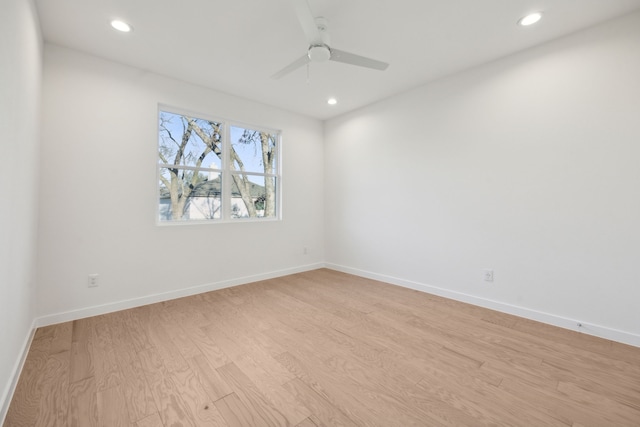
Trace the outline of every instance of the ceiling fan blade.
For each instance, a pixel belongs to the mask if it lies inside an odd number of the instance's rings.
[[[384,62],[365,57],[347,52],[331,48],[331,55],[330,60],[363,67],[379,70],[386,70],[389,64]]]
[[[308,43],[311,45],[321,44],[323,41],[322,37],[315,21],[315,17],[314,17],[307,0],[293,0],[297,15],[301,26],[306,36]]]
[[[307,54],[306,54],[295,61],[276,73],[270,78],[274,79],[279,79],[297,69],[310,62],[309,58]]]

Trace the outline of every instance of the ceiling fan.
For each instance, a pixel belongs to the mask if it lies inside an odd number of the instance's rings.
[[[330,39],[328,31],[328,23],[326,19],[322,17],[314,17],[307,0],[293,0],[300,23],[308,41],[309,45],[307,53],[272,76],[275,79],[279,79],[302,66],[312,62],[334,61],[377,70],[385,70],[390,64],[333,48],[330,45]]]

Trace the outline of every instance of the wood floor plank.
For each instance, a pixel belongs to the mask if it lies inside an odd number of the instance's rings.
[[[171,426],[173,425],[196,426],[195,421],[189,417],[189,410],[183,399],[174,384],[167,369],[164,365],[160,356],[154,349],[148,349],[140,352],[141,366],[152,394],[161,419],[165,425]]]
[[[194,420],[196,425],[213,427],[216,426],[227,426],[227,424],[217,408],[214,405],[214,401],[209,396],[195,374],[190,368],[185,370],[171,372],[171,377],[176,388],[186,405],[190,413],[190,418]]]
[[[256,346],[256,341],[250,338],[252,335],[248,335],[246,331],[221,319],[221,321],[207,326],[202,329],[210,339],[218,344],[225,354],[228,354],[231,360],[237,360],[249,354],[255,360],[259,360],[263,367],[273,373],[281,380],[280,384],[293,378],[290,373],[279,364],[268,352],[261,348]]]
[[[482,420],[439,396],[436,400],[433,395],[422,395],[418,390],[421,383],[427,381],[432,381],[432,377],[424,378],[416,385],[404,378],[393,375],[383,376],[367,365],[355,359],[335,356],[326,362],[334,371],[340,373],[342,377],[348,377],[357,383],[364,384],[377,383],[376,390],[387,392],[389,405],[393,405],[401,411],[410,411],[423,421],[428,419],[438,424],[472,425]],[[453,385],[447,389],[456,387],[458,378],[447,377]],[[476,379],[476,383],[481,383],[485,388],[489,385]],[[466,384],[474,384],[473,379]],[[398,425],[403,425],[403,421]]]
[[[271,425],[264,419],[254,412],[249,410],[235,393],[231,393],[223,398],[216,401],[215,405],[222,415],[230,427],[239,427],[254,426],[258,427],[269,426]]]
[[[173,342],[176,347],[181,354],[186,359],[202,355],[204,353],[193,340],[188,332],[187,332],[181,327],[179,322],[165,322],[163,325],[169,337]],[[204,351],[208,354],[212,352],[208,349]]]
[[[467,344],[474,343],[473,348],[479,353],[475,359],[484,359],[482,353],[488,353],[493,358],[500,356],[511,361],[518,359],[519,362],[540,364],[542,358],[533,356],[522,349],[506,348],[502,345],[504,336],[496,324],[487,324],[482,330],[470,332],[465,326],[466,322],[477,321],[474,317],[460,315],[452,316],[445,311],[440,311],[440,315],[434,317],[434,311],[427,311],[391,300],[387,300],[383,303],[376,303],[375,307],[379,310],[367,317],[374,317],[402,324],[411,334],[421,336],[463,354],[468,353]],[[465,344],[457,344],[461,342]]]
[[[205,304],[201,296],[195,296],[191,298],[181,298],[163,303],[165,309],[169,310],[176,319],[182,324],[187,324],[199,327],[209,324],[209,320],[205,316],[202,311],[196,308]]]
[[[50,325],[48,326],[40,327],[36,329],[33,340],[35,341],[43,339],[52,339],[56,328],[56,325]]]
[[[196,326],[187,328],[186,332],[196,345],[202,354],[214,368],[223,366],[231,362],[231,360],[228,355],[222,347],[221,343],[214,339],[211,339],[211,336],[206,333],[206,329],[211,325],[201,328]]]
[[[415,406],[409,409],[406,392],[399,393],[389,390],[390,379],[386,379],[383,384],[358,381],[363,376],[367,376],[365,372],[354,372],[353,370],[337,369],[333,366],[315,363],[311,354],[292,350],[297,355],[286,353],[280,356],[279,360],[296,374],[303,382],[338,408],[357,424],[376,424],[381,419],[385,419],[391,425],[403,426],[416,425],[424,425],[424,418],[430,418],[433,424],[440,422]]]
[[[233,316],[233,325],[240,327],[244,331],[251,331],[250,335],[254,341],[258,342],[260,347],[265,350],[270,354],[279,354],[285,350],[270,340],[261,332],[269,329],[276,323],[278,323],[277,317],[274,317],[269,308],[269,298],[264,294],[265,287],[269,282],[258,282],[250,284],[246,290],[237,290],[235,294],[240,303],[236,305],[236,310],[230,310],[227,308],[223,316],[223,320],[228,316]],[[217,307],[221,305],[228,307],[228,298],[217,296],[218,292],[205,294],[204,296],[208,302],[209,306],[213,304]],[[208,309],[205,314],[213,324],[220,324],[221,319],[219,315]],[[236,329],[234,333],[240,333]]]
[[[215,368],[230,363],[229,359],[217,344],[211,341],[199,327],[210,323],[199,310],[203,306],[202,298],[193,298],[194,305],[191,309],[192,313],[185,313],[184,305],[173,301],[152,306],[152,312],[155,320],[160,323],[179,351],[185,359],[203,354]],[[189,319],[195,319],[193,324]]]
[[[613,342],[597,338],[593,339],[577,332],[559,328],[554,328],[550,329],[542,323],[527,319],[517,318],[511,328],[530,335],[547,339],[552,338],[558,342],[572,342],[573,347],[591,351],[595,351],[604,354],[610,354]]]
[[[564,355],[553,352],[549,352],[543,359],[544,364],[551,365],[575,373],[579,373],[594,381],[606,383],[613,380],[617,384],[627,387],[632,390],[640,391],[640,377],[636,371],[630,367],[620,366],[621,363],[625,365],[628,363],[611,360],[607,363],[606,359],[599,358],[596,360],[588,360],[582,357],[582,354],[574,353],[570,359]]]
[[[188,369],[188,364],[174,343],[169,339],[167,339],[168,335],[163,325],[152,318],[154,324],[150,331],[150,340],[153,344],[151,350],[158,352],[164,364],[169,371],[178,371]]]
[[[53,324],[53,329],[52,344],[50,350],[50,354],[55,354],[61,352],[68,351],[71,349],[73,326],[73,322],[66,322],[54,325]]]
[[[270,400],[260,392],[260,391],[255,385],[233,362],[217,369],[220,374],[224,379],[232,388],[235,394],[242,402],[252,415],[252,419],[257,420],[261,420],[267,425],[275,426],[288,425],[292,425],[291,421],[287,419],[281,409],[274,406]]]
[[[76,320],[72,321],[72,342],[85,341],[90,339],[92,334],[92,330],[94,318],[89,317]]]
[[[584,404],[574,400],[562,393],[556,390],[534,388],[528,387],[516,379],[506,378],[499,387],[511,395],[519,398],[524,403],[518,406],[525,410],[526,406],[530,405],[538,410],[547,414],[564,422],[568,425],[575,423],[579,423],[587,426],[635,426],[639,425],[640,417],[631,423],[624,417],[620,417],[620,415],[609,411],[599,411],[589,405]]]
[[[640,425],[640,410],[622,403],[617,402],[615,399],[604,397],[589,390],[584,389],[573,383],[561,381],[558,386],[557,390],[561,393],[566,396],[572,401],[580,402],[588,406],[597,412],[602,414],[609,413],[615,413],[617,418],[622,423],[630,425],[636,424]]]
[[[350,323],[357,323],[363,320],[367,313],[373,310],[373,306],[352,308],[346,305],[336,304],[336,300],[325,296],[320,292],[314,291],[312,287],[313,283],[309,281],[302,280],[298,280],[294,278],[284,278],[271,288],[274,289],[300,301],[306,303],[319,310],[326,313],[330,313],[338,318]]]
[[[94,376],[94,367],[92,355],[92,325],[90,320],[86,319],[73,321],[73,327],[70,362],[70,382],[73,383]]]
[[[631,387],[618,381],[611,381],[605,382],[596,380],[564,368],[549,364],[545,361],[543,364],[543,368],[549,371],[549,375],[557,379],[558,383],[565,382],[571,383],[583,389],[591,391],[608,397],[613,400],[631,407],[640,411],[640,399],[633,398],[640,393],[637,387],[634,388],[632,382]],[[635,384],[640,387],[640,382]]]
[[[187,359],[189,365],[210,398],[213,401],[220,399],[233,392],[231,388],[212,365],[211,365],[206,357],[203,354]]]
[[[133,422],[151,415],[157,411],[153,398],[145,378],[136,349],[145,348],[140,343],[149,341],[140,337],[146,333],[147,328],[138,323],[136,327],[140,329],[132,334],[131,319],[135,316],[130,312],[136,309],[113,313],[109,316],[104,328],[109,334],[110,352],[107,358],[109,362],[117,365],[114,369],[118,374],[117,382],[110,382],[119,386],[120,391],[124,394],[129,420]],[[132,335],[138,335],[137,339],[132,338]]]
[[[111,337],[111,342],[115,359],[119,366],[132,364],[137,358],[137,354],[141,347],[136,342],[132,335],[143,335],[147,333],[147,330],[134,332],[136,328],[132,328],[128,322],[129,315],[125,315],[124,312],[117,312],[110,315],[109,330]],[[142,328],[142,324],[137,326]]]
[[[139,420],[135,423],[135,427],[164,427],[164,425],[157,412],[153,414],[148,416],[140,420]]]
[[[305,418],[303,421],[297,424],[296,423],[296,427],[318,427],[318,424],[315,424],[312,420],[311,418]]]
[[[481,419],[469,413],[466,408],[466,402],[458,401],[459,402],[449,400],[450,393],[442,394],[421,386],[422,382],[427,380],[423,380],[415,386],[406,390],[404,396],[411,405],[421,409],[424,417],[424,421],[425,425],[437,425],[470,426],[483,425]],[[460,403],[465,404],[464,406],[454,403]]]
[[[136,352],[152,348],[153,346],[148,332],[149,328],[152,324],[150,317],[150,307],[145,306],[134,309],[126,310],[121,312],[123,318],[122,320],[130,336],[133,347]]]
[[[252,382],[256,387],[275,407],[279,408],[282,413],[289,422],[294,425],[309,417],[311,413],[295,396],[282,387],[281,382],[282,379],[275,376],[262,367],[260,363],[248,356],[243,356],[234,361],[236,365]]]
[[[454,408],[465,413],[478,423],[485,425],[505,424],[510,425],[518,425],[523,421],[521,413],[522,402],[502,389],[480,381],[468,380],[461,383],[450,382],[448,377],[433,376],[422,380],[418,385],[426,394],[437,397],[438,401],[444,403],[450,408]],[[531,407],[527,415],[527,422],[533,425],[555,426],[562,427],[568,425],[563,421],[545,413],[538,412]],[[474,425],[469,419],[464,422],[457,422],[453,424]],[[499,408],[492,405],[494,401],[504,402]]]
[[[416,384],[421,378],[421,373],[426,374],[431,372],[429,357],[412,357],[406,353],[407,343],[411,337],[404,340],[404,351],[396,352],[383,346],[374,345],[370,340],[364,343],[358,333],[349,335],[353,328],[338,332],[330,328],[322,328],[317,324],[313,330],[297,336],[295,331],[288,330],[285,335],[281,335],[281,339],[290,340],[290,347],[296,342],[301,349],[306,344],[305,337],[311,337],[310,342],[323,348],[330,348],[329,358],[339,355],[345,358],[355,357],[360,361],[367,364],[369,369],[373,372],[377,371],[385,373],[396,379],[404,379],[404,386],[410,386]],[[498,385],[501,378],[493,378],[480,372],[474,372],[472,376]],[[459,363],[455,368],[454,372],[464,372]],[[470,365],[475,370],[480,366],[474,360]],[[314,351],[312,346],[307,346],[306,350],[310,352]],[[415,354],[419,355],[421,350],[416,350]],[[305,322],[301,318],[299,322]],[[446,358],[452,358],[451,354]],[[467,359],[463,358],[466,364]]]
[[[307,284],[304,288],[312,295],[320,295],[334,305],[332,312],[340,310],[344,308],[365,314],[376,310],[375,306],[368,301],[362,299],[360,295],[356,295],[347,288],[329,281],[325,281],[316,274],[303,274],[299,276],[294,276],[290,277],[290,287],[294,289],[300,287],[298,283]]]
[[[157,427],[206,425],[251,426],[473,426],[482,425],[543,426],[640,426],[640,349],[424,293],[331,270],[320,269],[37,329],[3,426],[12,427],[41,425]]]
[[[282,313],[304,314],[309,320],[328,327],[352,327],[361,323],[361,319],[348,319],[341,318],[331,313],[320,310],[311,304],[286,294],[279,289],[271,289],[265,292],[272,298],[270,303],[284,311]]]
[[[113,320],[114,315],[104,315],[98,317],[93,323],[92,334],[91,357],[93,361],[97,390],[100,391],[115,387],[120,384],[122,375],[119,368],[112,340],[111,331],[111,323]]]
[[[131,427],[132,421],[129,417],[125,398],[123,393],[119,386],[117,386],[110,388],[97,391],[97,404],[99,425],[102,427]]]
[[[49,355],[43,371],[43,380],[40,385],[41,389],[41,398],[34,426],[46,426],[67,425],[68,421],[69,401],[69,369],[70,351],[64,351]],[[67,337],[65,332],[65,341]]]
[[[340,427],[356,427],[356,424],[352,421],[338,408],[333,405],[317,393],[298,378],[296,378],[284,384],[284,387],[293,394],[310,409],[317,419],[321,421],[322,425]]]
[[[92,427],[99,426],[97,396],[97,389],[94,377],[88,377],[70,384],[69,389],[69,427]]]
[[[437,330],[447,331],[447,324],[442,321],[448,322],[452,319],[451,315],[447,316],[446,306],[464,308],[464,313],[455,312],[455,316],[466,322],[471,321],[475,318],[483,318],[488,316],[510,318],[508,322],[490,322],[494,325],[486,325],[484,329],[488,334],[481,340],[491,344],[491,349],[497,351],[503,351],[507,349],[536,357],[540,359],[556,353],[563,354],[566,350],[574,351],[583,358],[589,358],[588,363],[598,362],[598,351],[578,351],[577,349],[589,348],[604,351],[608,361],[615,361],[610,351],[613,344],[609,341],[583,335],[573,331],[563,330],[556,332],[560,328],[550,328],[546,325],[524,319],[515,320],[515,317],[477,307],[469,306],[455,301],[441,300],[446,302],[443,307],[429,305],[430,311],[421,311],[427,314],[434,311],[441,314],[429,320],[429,325],[438,326]],[[416,303],[413,299],[409,305],[401,303],[402,309],[406,310],[408,306],[414,306],[414,310],[409,309],[412,315],[418,316],[419,310],[423,303]],[[577,337],[581,343],[595,340],[602,343],[601,345],[572,345],[570,340]],[[528,324],[528,331],[539,332],[541,333],[521,333],[516,325]],[[632,362],[631,366],[626,365],[621,368],[629,375],[638,366]],[[563,339],[554,341],[552,346],[548,346],[550,336]],[[386,301],[384,305],[400,304],[396,301]],[[454,330],[464,334],[467,328],[457,328]],[[616,343],[618,348],[626,348],[630,347]],[[452,341],[462,336],[458,335],[450,338]],[[543,333],[544,329],[553,334]],[[510,325],[509,329],[503,325]],[[628,357],[624,360],[633,360]],[[430,318],[425,316],[425,320]]]
[[[207,304],[211,304],[211,300],[214,296],[219,294],[239,307],[247,316],[250,320],[253,328],[262,331],[272,327],[273,317],[262,315],[262,311],[265,305],[264,294],[265,290],[273,286],[274,281],[262,281],[252,283],[245,287],[244,286],[224,289],[218,292],[204,294],[203,297]]]
[[[45,368],[49,355],[49,351],[53,334],[52,331],[50,335],[41,333],[39,339],[34,339],[25,363],[4,423],[5,426],[25,427],[34,425],[42,395],[42,384],[45,378]]]
[[[147,417],[157,412],[157,408],[155,404],[153,396],[143,373],[144,371],[138,357],[128,364],[119,365],[123,378],[120,386],[126,400],[127,409],[130,421],[136,421]]]

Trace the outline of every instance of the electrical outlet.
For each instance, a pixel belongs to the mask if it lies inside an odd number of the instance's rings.
[[[483,280],[489,282],[493,282],[494,278],[494,271],[491,269],[483,269]]]
[[[98,281],[99,275],[97,274],[89,274],[88,279],[88,287],[98,287]]]

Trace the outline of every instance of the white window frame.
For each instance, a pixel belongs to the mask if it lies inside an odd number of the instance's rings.
[[[281,221],[282,217],[281,201],[282,197],[282,166],[281,162],[282,156],[282,131],[263,126],[248,124],[237,121],[222,118],[203,113],[195,112],[163,104],[158,104],[158,110],[156,116],[156,140],[155,151],[156,173],[155,199],[156,209],[156,225],[165,226],[236,223]],[[221,168],[199,167],[167,164],[159,163],[158,152],[160,140],[159,118],[162,112],[191,117],[199,119],[213,121],[222,125],[222,149]],[[197,170],[201,172],[213,172],[220,173],[222,181],[221,190],[221,218],[213,219],[160,220],[160,181],[161,169],[176,166],[185,170]],[[253,172],[242,172],[232,169],[231,148],[231,127],[235,127],[269,133],[276,136],[276,158],[275,173]],[[257,176],[275,178],[275,217],[248,217],[236,218],[232,217],[232,178],[233,174],[238,175]]]

